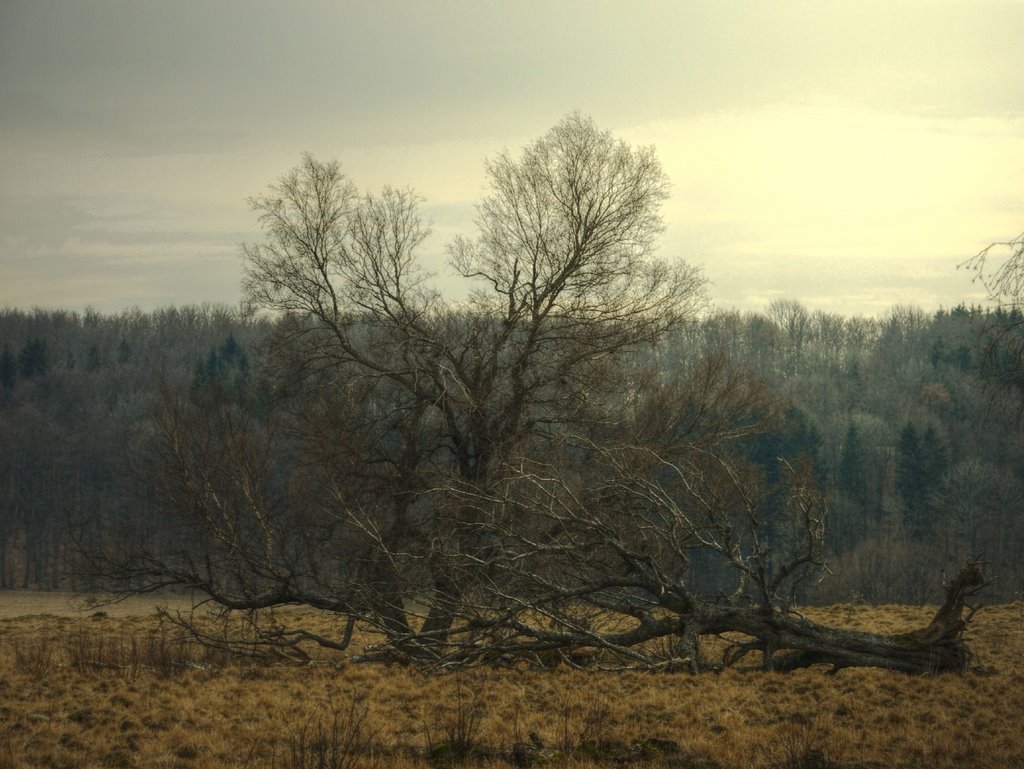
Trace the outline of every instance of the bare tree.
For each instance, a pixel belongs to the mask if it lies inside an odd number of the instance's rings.
[[[1024,233],[1008,241],[992,243],[960,266],[974,273],[974,280],[982,284],[997,310],[984,322],[983,333],[982,369],[995,397],[1006,397],[1015,409],[1018,420],[1024,419]]]
[[[281,605],[304,604],[373,624],[387,636],[386,651],[436,666],[584,648],[605,650],[621,663],[699,667],[698,640],[707,634],[742,633],[726,664],[757,648],[770,668],[787,669],[822,661],[920,670],[956,667],[963,600],[980,582],[967,584],[937,637],[921,643],[838,633],[801,620],[792,610],[799,585],[822,568],[826,500],[798,458],[779,458],[781,472],[768,473],[747,455],[744,440],[782,420],[785,411],[754,378],[719,354],[699,357],[687,376],[664,375],[665,336],[698,313],[704,302],[703,279],[695,268],[653,256],[667,183],[651,148],[631,148],[573,113],[515,157],[504,153],[486,167],[492,190],[477,209],[478,237],[451,243],[450,264],[476,287],[465,304],[447,303],[432,289],[415,253],[427,234],[412,191],[386,188],[378,195],[361,194],[337,167],[309,157],[253,202],[266,240],[244,247],[246,299],[279,317],[264,349],[266,385],[246,403],[216,390],[167,401],[150,448],[155,486],[170,528],[155,548],[111,559],[131,591],[183,585],[247,620],[249,649],[285,649],[296,655],[307,640],[338,649],[348,643],[287,627],[271,612]],[[187,616],[177,619],[216,644],[230,641]]]
[[[96,568],[116,584],[116,596],[171,588],[188,590],[199,599],[191,611],[167,616],[209,643],[241,648],[250,654],[304,658],[303,641],[341,650],[347,645],[355,617],[364,616],[372,603],[381,617],[388,600],[377,592],[386,589],[374,579],[377,561],[383,556],[344,508],[340,496],[322,493],[332,479],[323,476],[323,466],[304,462],[304,446],[289,439],[290,429],[280,414],[262,414],[253,403],[242,403],[213,384],[186,394],[167,393],[154,420],[154,430],[138,439],[132,469],[145,488],[153,516],[127,519],[101,553],[91,552]],[[298,604],[348,617],[347,630],[335,639],[282,625],[273,617],[276,608]],[[352,466],[338,463],[338,473]]]
[[[574,113],[514,158],[506,152],[487,167],[492,193],[478,206],[478,238],[456,240],[450,248],[452,266],[478,287],[467,304],[442,302],[417,261],[416,250],[429,232],[417,214],[418,199],[411,191],[386,188],[378,195],[361,194],[336,165],[307,157],[266,193],[250,201],[266,234],[263,242],[244,246],[246,300],[279,316],[278,327],[265,349],[280,394],[273,407],[287,416],[288,441],[298,441],[308,453],[304,461],[321,469],[321,488],[328,490],[333,506],[319,515],[372,541],[386,557],[373,579],[429,610],[417,634],[420,641],[443,640],[464,597],[464,571],[455,564],[488,549],[469,507],[440,490],[463,483],[487,487],[511,452],[525,443],[549,441],[566,427],[610,421],[617,399],[631,387],[628,360],[701,309],[704,280],[696,269],[652,255],[667,183],[651,148],[633,149]],[[224,605],[240,607],[279,583],[297,584],[290,571],[249,562],[233,590],[225,591],[191,573],[177,580],[210,594]],[[347,596],[342,602],[399,638],[413,635],[403,609],[390,600],[379,606]],[[164,458],[186,489],[206,487],[198,463],[185,463],[165,449]],[[180,436],[184,426],[173,419],[158,426],[174,451],[203,436]],[[267,510],[245,498],[243,508],[259,532]],[[247,475],[228,479],[237,492],[247,489],[258,480]],[[269,581],[265,591],[253,591],[246,582],[254,573]],[[335,443],[342,435],[349,446],[359,446],[357,463]],[[195,510],[207,501],[179,501]]]
[[[787,373],[794,373],[800,370],[803,359],[805,345],[811,330],[811,315],[801,303],[792,299],[776,299],[769,304],[766,310],[767,317],[781,332],[785,340],[785,363]]]
[[[992,300],[1002,307],[1010,309],[1019,308],[1024,300],[1024,232],[1011,240],[992,243],[966,262],[962,266],[975,274],[975,279],[980,281]],[[1001,260],[999,254],[1007,251]]]

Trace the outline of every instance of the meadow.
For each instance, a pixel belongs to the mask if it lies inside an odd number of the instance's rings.
[[[0,769],[52,768],[57,769],[221,769],[304,769],[553,766],[587,769],[602,767],[676,767],[688,769],[871,769],[887,767],[1024,767],[1024,603],[981,608],[967,632],[975,658],[967,675],[912,676],[870,669],[808,670],[783,675],[756,671],[701,674],[608,672],[573,669],[492,669],[428,674],[406,667],[353,662],[342,654],[323,655],[303,666],[231,659],[188,643],[157,616],[151,599],[93,609],[65,594],[0,592]],[[807,611],[813,619],[844,627],[894,633],[926,625],[934,608],[841,606]],[[334,618],[310,614],[307,621],[329,631]],[[375,639],[364,634],[353,643],[354,653]]]

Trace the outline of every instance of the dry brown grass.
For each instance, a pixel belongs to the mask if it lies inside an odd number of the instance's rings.
[[[223,767],[288,769],[439,766],[459,760],[466,766],[553,765],[578,768],[619,766],[812,768],[843,767],[1024,767],[1024,604],[982,609],[969,631],[978,670],[963,676],[913,677],[876,670],[845,670],[832,677],[816,669],[786,675],[730,672],[693,677],[685,674],[591,673],[564,668],[550,671],[484,670],[456,675],[426,675],[407,668],[352,664],[337,655],[310,666],[244,665],[206,656],[199,648],[177,645],[174,635],[143,605],[137,615],[119,610],[98,614],[53,606],[54,597],[36,596],[28,614],[14,611],[8,594],[0,593],[0,769],[51,767],[58,769],[128,768],[211,769]],[[896,633],[928,622],[928,608],[842,606],[813,611],[812,617],[835,625]],[[531,733],[543,743],[543,751],[532,747]]]

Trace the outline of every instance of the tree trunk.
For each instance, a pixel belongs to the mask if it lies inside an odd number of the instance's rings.
[[[473,665],[488,661],[541,663],[554,657],[572,665],[581,660],[613,669],[624,666],[654,670],[712,670],[736,666],[752,652],[760,655],[762,669],[786,672],[817,665],[830,665],[832,673],[847,667],[874,667],[915,674],[965,671],[972,657],[962,635],[974,611],[966,601],[989,583],[976,563],[967,565],[946,588],[945,600],[927,627],[892,635],[880,634],[830,627],[767,606],[735,607],[688,598],[662,603],[668,613],[646,613],[637,625],[609,633],[573,620],[571,612],[558,616],[555,622],[495,621],[489,641],[481,646],[478,638],[452,644],[443,663]],[[742,633],[744,640],[731,639],[719,662],[700,658],[700,637]],[[552,621],[557,616],[550,606],[542,614]],[[671,651],[666,657],[664,641],[670,641]]]
[[[749,609],[740,610],[703,606],[695,610],[702,633],[738,632],[751,636],[753,641],[735,644],[725,655],[724,664],[733,665],[751,651],[763,652],[765,669],[788,671],[820,664],[832,665],[832,672],[847,667],[877,667],[910,673],[963,672],[972,657],[962,635],[974,611],[965,601],[988,583],[975,562],[965,567],[954,580],[947,585],[945,600],[928,626],[905,633],[885,635],[826,627],[794,616]]]
[[[434,577],[434,592],[429,610],[417,638],[418,642],[425,648],[438,647],[446,644],[460,604],[459,590],[454,581],[446,574],[441,574]]]

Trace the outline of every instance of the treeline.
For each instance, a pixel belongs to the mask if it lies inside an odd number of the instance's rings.
[[[682,348],[723,347],[736,359],[750,366],[793,405],[792,433],[775,440],[800,444],[777,447],[810,451],[833,498],[828,531],[832,576],[822,582],[815,595],[824,601],[857,598],[872,602],[920,602],[935,594],[939,565],[951,574],[964,560],[981,555],[998,578],[997,592],[1010,599],[1023,588],[1024,522],[1024,444],[1015,417],[1020,395],[1000,389],[1014,361],[1000,360],[989,344],[1001,329],[1020,325],[1018,316],[962,306],[928,315],[916,308],[896,307],[881,319],[849,318],[808,310],[795,300],[774,301],[763,314],[718,313],[677,341]]]
[[[1002,323],[1018,319],[964,306],[931,314],[899,306],[880,319],[850,318],[809,310],[797,302],[782,299],[760,313],[716,312],[676,333],[657,353],[668,377],[710,350],[722,350],[788,401],[789,409],[784,429],[756,437],[751,456],[769,468],[776,457],[806,457],[832,495],[828,534],[832,575],[805,596],[809,600],[923,601],[934,598],[942,569],[951,573],[968,558],[981,554],[998,580],[992,595],[1011,600],[1024,586],[1024,445],[1012,402],[1004,404],[987,382],[998,381],[1001,362],[986,353],[986,338]],[[148,479],[132,475],[132,445],[152,427],[154,407],[171,390],[219,384],[251,392],[258,386],[258,342],[272,327],[271,321],[218,305],[115,314],[7,310],[0,316],[0,588],[91,590],[93,583],[78,551],[117,532],[124,520],[146,521]]]
[[[0,312],[0,515],[0,588],[26,588],[88,590],[93,583],[79,556],[79,544],[97,541],[112,531],[119,520],[139,514],[138,507],[145,504],[144,479],[132,479],[127,472],[134,439],[151,428],[153,409],[163,389],[186,386],[191,379],[207,377],[228,365],[248,371],[247,349],[268,330],[267,323],[222,306],[167,308],[150,313],[133,310],[113,315],[37,310],[30,312],[8,310]]]

